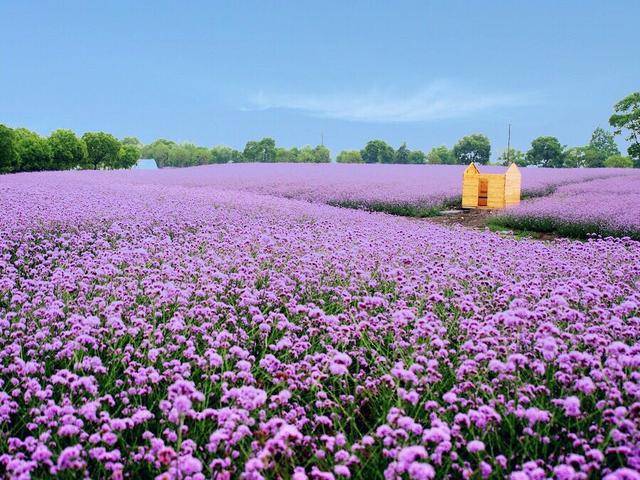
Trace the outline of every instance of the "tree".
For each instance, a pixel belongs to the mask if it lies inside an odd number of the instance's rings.
[[[608,168],[633,168],[634,164],[631,158],[627,156],[617,155],[613,155],[605,159],[604,166]]]
[[[474,134],[472,135],[466,136],[459,140],[453,148],[453,154],[456,159],[458,164],[467,164],[471,162],[482,164],[486,164],[489,162],[491,154],[491,148],[489,139],[485,135],[479,134]]]
[[[337,163],[363,163],[363,159],[359,150],[353,150],[349,151],[342,151],[337,155],[336,160]]]
[[[616,155],[620,155],[620,152],[615,142],[613,133],[607,131],[599,127],[594,130],[589,145],[589,147],[598,152],[604,159]]]
[[[532,140],[531,147],[526,154],[526,161],[528,165],[555,168],[559,168],[563,166],[565,154],[563,146],[560,143],[557,138],[549,136],[542,136]]]
[[[140,149],[132,144],[123,144],[120,148],[118,153],[116,165],[113,167],[116,168],[129,169],[135,165],[140,157]]]
[[[564,168],[576,168],[584,166],[584,147],[573,147],[565,150],[563,165]]]
[[[407,147],[405,142],[395,151],[394,158],[394,163],[401,164],[407,164],[409,161],[409,156],[411,152]]]
[[[575,147],[568,149],[563,152],[564,157],[562,166],[566,168],[575,168],[579,167],[594,168],[600,168],[605,166],[604,164],[606,159],[600,151],[589,145],[579,147]]]
[[[220,164],[225,163],[234,163],[241,162],[242,156],[240,152],[232,148],[225,146],[216,146],[211,149],[209,157],[210,159],[210,163]]]
[[[243,152],[243,156],[246,162],[258,162],[271,163],[275,161],[276,155],[275,141],[271,138],[267,137],[259,141],[248,141]]]
[[[603,153],[603,152],[595,148],[590,145],[586,145],[588,146],[582,147],[582,162],[581,166],[589,168],[600,168],[604,167],[605,161],[607,157]]]
[[[158,139],[150,144],[142,147],[141,154],[141,158],[151,158],[155,160],[160,168],[168,165],[170,152],[176,145],[176,143],[172,141],[164,139]]]
[[[190,153],[184,144],[176,144],[171,147],[168,153],[168,157],[166,161],[166,165],[172,167],[184,167],[189,166],[190,160]]]
[[[192,166],[197,165],[205,165],[210,163],[211,159],[211,153],[209,149],[205,147],[198,146],[190,143],[184,144],[189,154],[189,160],[188,165]]]
[[[415,151],[410,151],[408,158],[408,163],[411,164],[424,164],[426,159],[425,153],[419,150],[413,150]]]
[[[87,149],[87,166],[94,169],[105,168],[117,168],[118,164],[118,155],[120,150],[121,144],[113,135],[103,132],[87,132],[82,137]]]
[[[289,149],[282,147],[276,147],[275,163],[294,163],[298,162],[299,149],[295,148]]]
[[[87,149],[85,143],[75,135],[74,131],[68,130],[60,129],[53,132],[48,139],[52,154],[52,168],[58,170],[73,169],[85,164],[87,157]]]
[[[526,167],[527,163],[525,153],[517,149],[510,147],[512,148],[506,149],[502,152],[498,158],[498,163],[504,166],[508,166],[512,163],[522,167]]]
[[[640,168],[640,92],[634,92],[617,103],[614,107],[615,113],[609,118],[609,124],[615,129],[614,134],[621,134],[624,130],[628,131],[628,136],[624,138],[631,143],[627,151],[632,159],[636,168]]]
[[[9,173],[15,171],[17,172],[19,159],[15,143],[15,135],[12,129],[4,125],[0,124],[0,173]]]
[[[211,153],[209,149],[190,143],[173,144],[168,153],[168,157],[166,161],[166,166],[180,167],[184,167],[200,165],[204,165],[211,162]]]
[[[330,152],[328,148],[322,145],[317,145],[313,151],[313,163],[331,163],[331,156]]]
[[[307,145],[298,150],[297,161],[301,163],[314,163],[315,159],[315,154],[313,148]]]
[[[143,145],[137,137],[132,137],[128,136],[130,137],[125,137],[121,140],[121,144],[124,145],[132,145],[141,149]]]
[[[366,145],[364,149],[360,151],[362,159],[366,163],[392,163],[394,156],[394,149],[384,141],[380,140],[371,140]]]
[[[426,157],[427,163],[432,164],[456,164],[456,158],[454,157],[453,152],[443,145],[438,147],[433,147],[429,152]]]
[[[52,168],[52,153],[50,145],[45,138],[41,137],[36,133],[24,128],[14,129],[16,150],[19,159],[20,171],[35,171],[48,170]]]

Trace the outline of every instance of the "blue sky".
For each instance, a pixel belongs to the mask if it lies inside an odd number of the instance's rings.
[[[246,141],[272,135],[283,146],[318,144],[321,136],[334,155],[342,149],[361,148],[367,140],[380,137],[396,147],[406,140],[409,147],[427,150],[436,145],[451,145],[465,134],[480,132],[490,136],[495,154],[506,145],[507,123],[512,122],[512,144],[525,150],[535,136],[555,135],[566,145],[586,144],[594,127],[605,126],[615,101],[640,88],[640,63],[636,41],[640,1],[378,1],[183,1],[37,1],[1,0],[0,11],[0,123],[31,128],[45,135],[57,128],[70,128],[79,133],[103,129],[120,137],[133,134],[146,143],[160,137],[206,145],[227,144],[241,149]]]

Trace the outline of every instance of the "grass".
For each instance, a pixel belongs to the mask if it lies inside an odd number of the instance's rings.
[[[418,203],[404,202],[373,202],[349,200],[330,201],[329,205],[345,208],[356,209],[374,212],[381,212],[401,216],[420,218],[433,217],[439,215],[441,210],[445,208],[445,205],[426,205]]]

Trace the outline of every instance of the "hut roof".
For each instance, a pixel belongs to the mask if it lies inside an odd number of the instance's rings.
[[[519,169],[515,163],[511,163],[511,164],[507,169],[505,173],[507,175],[516,175],[521,176],[521,173]]]
[[[469,166],[465,169],[464,174],[464,175],[471,174],[477,174],[475,175],[481,174],[475,164],[473,162],[469,164]]]

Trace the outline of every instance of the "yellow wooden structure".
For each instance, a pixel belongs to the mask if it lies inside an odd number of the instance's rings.
[[[517,166],[513,162],[508,168],[504,174],[491,174],[481,173],[473,162],[465,170],[463,175],[462,198],[462,208],[467,209],[499,209],[519,204],[520,200],[521,184],[521,174]]]

